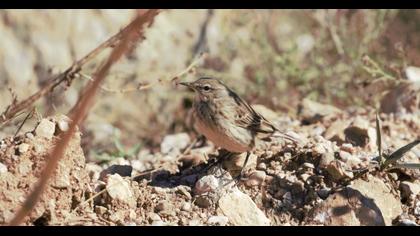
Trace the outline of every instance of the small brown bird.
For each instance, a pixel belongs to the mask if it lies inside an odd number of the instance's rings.
[[[259,114],[245,101],[218,79],[212,78],[204,77],[190,83],[182,82],[179,83],[194,90],[196,95],[194,100],[193,113],[196,130],[203,135],[217,146],[233,153],[240,153],[247,152],[246,158],[241,171],[240,178],[242,176],[242,172],[247,163],[251,150],[256,146],[256,141],[271,137],[277,132],[277,135],[296,142],[296,139],[288,135],[281,133],[274,125]]]

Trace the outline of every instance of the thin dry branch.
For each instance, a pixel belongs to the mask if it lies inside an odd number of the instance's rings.
[[[119,32],[114,35],[94,49],[85,56],[79,60],[75,62],[66,70],[60,74],[53,78],[48,81],[41,89],[24,100],[20,102],[15,101],[10,105],[5,110],[0,116],[0,125],[12,119],[20,112],[32,106],[32,104],[41,98],[50,93],[59,85],[66,82],[67,86],[70,86],[72,82],[76,77],[77,73],[81,71],[83,66],[94,58],[104,50],[109,47],[115,46],[130,29],[131,24],[129,24]]]
[[[159,12],[158,10],[148,10],[143,14],[139,15],[127,26],[125,31],[121,34],[121,40],[112,51],[108,59],[102,67],[95,74],[95,78],[93,82],[87,85],[87,87],[83,95],[79,100],[70,114],[71,122],[68,131],[60,135],[59,141],[49,156],[47,164],[35,188],[27,198],[24,203],[10,223],[10,225],[19,225],[32,210],[40,198],[50,178],[54,172],[60,159],[63,155],[68,144],[75,132],[77,127],[83,120],[93,102],[94,97],[101,83],[102,82],[114,63],[118,61],[134,44],[136,42],[140,40],[143,33],[143,26],[149,22],[148,26],[150,26],[154,18]]]

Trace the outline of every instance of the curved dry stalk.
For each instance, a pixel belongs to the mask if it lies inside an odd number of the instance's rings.
[[[26,199],[22,206],[8,225],[17,225],[21,224],[23,220],[33,209],[40,198],[50,178],[56,169],[58,162],[63,155],[68,144],[75,132],[78,125],[82,122],[93,102],[94,97],[101,83],[102,82],[114,63],[118,61],[133,45],[136,42],[140,39],[143,34],[143,26],[147,23],[152,24],[154,17],[158,14],[159,10],[149,10],[142,14],[137,16],[126,28],[127,30],[122,33],[120,42],[112,51],[106,62],[97,72],[93,83],[89,84],[83,95],[79,100],[75,106],[74,112],[70,113],[71,120],[68,131],[60,135],[59,141],[49,156],[47,164],[35,188]]]
[[[120,42],[122,38],[130,29],[130,24],[127,26],[94,49],[82,58],[74,63],[66,70],[60,74],[51,79],[38,91],[20,102],[17,102],[17,100],[7,107],[5,111],[0,115],[0,125],[12,119],[20,112],[26,109],[42,97],[52,92],[56,87],[65,82],[66,82],[68,87],[76,77],[77,73],[81,71],[83,66],[90,61],[107,48],[115,45]]]

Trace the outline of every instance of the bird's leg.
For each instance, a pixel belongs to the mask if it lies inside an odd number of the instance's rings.
[[[240,179],[238,180],[242,179],[244,170],[246,166],[249,159],[250,153],[251,152],[247,152],[245,160],[240,172],[240,173],[236,178]]]
[[[234,178],[228,182],[223,185],[223,187],[224,187],[235,181],[235,183],[233,187],[237,186],[241,180],[245,180],[241,177],[243,177],[243,173],[249,159],[250,153],[251,152],[247,152],[247,154],[243,165],[239,174]]]
[[[219,165],[220,170],[222,167],[221,168],[221,163],[228,157],[229,157],[234,153],[228,152],[225,153],[222,154],[224,155],[222,155],[218,158],[217,159],[217,160],[212,163],[211,163],[206,167],[205,167],[203,171],[206,172],[211,168],[216,165]]]

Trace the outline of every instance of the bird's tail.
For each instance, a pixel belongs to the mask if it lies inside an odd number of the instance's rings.
[[[278,137],[283,138],[292,142],[296,144],[303,144],[303,141],[301,137],[297,134],[293,132],[289,132],[285,133],[283,132],[277,131],[273,133],[272,137]]]

